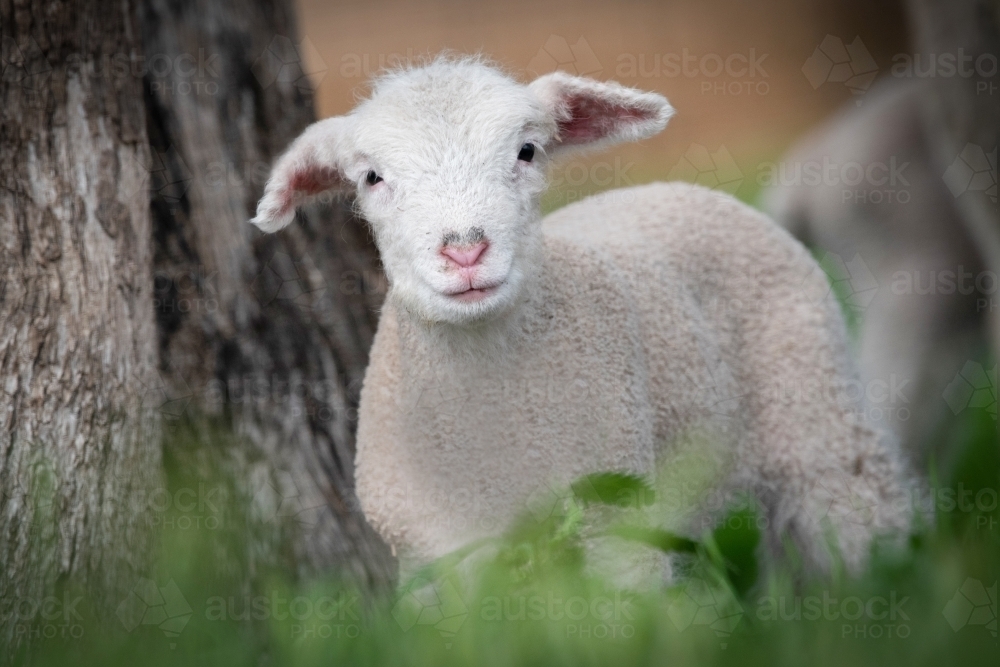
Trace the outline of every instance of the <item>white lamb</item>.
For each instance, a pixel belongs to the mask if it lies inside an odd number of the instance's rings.
[[[390,284],[361,398],[356,467],[357,493],[368,520],[398,553],[404,572],[502,529],[541,492],[594,472],[623,471],[658,479],[663,498],[675,501],[663,524],[695,535],[721,509],[685,502],[694,481],[670,475],[693,449],[710,463],[714,490],[751,492],[764,504],[767,549],[780,556],[790,543],[813,569],[828,569],[836,552],[853,572],[862,566],[876,534],[905,532],[910,516],[902,465],[895,448],[859,417],[842,318],[825,276],[804,248],[768,218],[722,193],[675,182],[623,189],[575,203],[541,220],[539,203],[550,161],[574,150],[648,138],[663,129],[674,111],[662,96],[555,72],[524,86],[478,58],[440,58],[426,65],[394,71],[376,80],[371,96],[349,114],[312,124],[277,163],[253,222],[269,232],[291,223],[296,205],[325,190],[355,190],[357,205],[372,227]]]

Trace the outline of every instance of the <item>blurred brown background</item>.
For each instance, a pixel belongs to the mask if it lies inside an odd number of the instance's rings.
[[[449,49],[465,53],[483,52],[524,80],[556,68],[664,93],[678,111],[665,133],[639,145],[628,145],[589,159],[606,161],[613,168],[584,180],[582,169],[565,175],[571,198],[591,191],[666,178],[694,143],[713,153],[724,147],[740,171],[730,189],[743,199],[753,199],[758,189],[755,178],[761,161],[777,160],[796,138],[843,105],[862,98],[842,82],[827,82],[814,88],[802,68],[828,34],[848,45],[858,37],[883,77],[889,74],[893,54],[907,52],[907,24],[899,2],[788,0],[754,2],[735,0],[679,0],[674,2],[516,1],[499,3],[441,0],[437,2],[299,0],[300,31],[309,41],[304,50],[316,91],[319,117],[345,113],[364,92],[367,79],[384,65]],[[691,58],[687,72],[676,70],[686,52]],[[749,59],[752,53],[759,66],[752,72],[740,56]],[[730,59],[732,73],[713,71]]]

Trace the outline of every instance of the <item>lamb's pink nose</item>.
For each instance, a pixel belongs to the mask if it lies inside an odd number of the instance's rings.
[[[460,267],[470,267],[476,264],[482,254],[486,249],[488,244],[483,241],[475,245],[459,247],[451,246],[446,246],[442,248],[441,253]]]

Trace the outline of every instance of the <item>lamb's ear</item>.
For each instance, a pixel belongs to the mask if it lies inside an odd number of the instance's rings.
[[[666,98],[658,94],[641,91],[612,82],[602,82],[557,71],[540,77],[528,86],[551,113],[557,125],[558,133],[549,148],[551,154],[570,148],[595,148],[621,142],[641,140],[662,131],[674,112]]]
[[[264,194],[258,204],[256,216],[250,221],[265,232],[275,232],[290,224],[294,218],[296,207],[315,195],[332,190],[344,190],[352,186],[343,174],[344,158],[342,147],[347,123],[346,117],[333,117],[312,124],[298,137],[277,161],[266,184]]]

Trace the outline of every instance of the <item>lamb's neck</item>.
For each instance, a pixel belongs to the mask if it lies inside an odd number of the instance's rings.
[[[405,355],[416,355],[443,360],[471,360],[501,363],[511,355],[516,355],[523,345],[530,344],[531,331],[535,328],[530,323],[536,320],[541,295],[536,287],[532,286],[518,302],[509,310],[486,321],[463,325],[427,321],[400,308],[399,325],[401,352]]]

